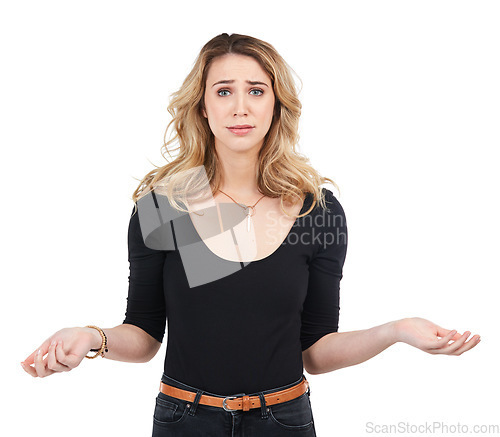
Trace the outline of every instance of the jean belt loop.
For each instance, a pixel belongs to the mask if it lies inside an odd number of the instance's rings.
[[[267,407],[264,394],[262,393],[264,392],[260,392],[259,395],[261,406],[261,418],[263,419],[267,419],[268,417]]]
[[[192,407],[188,413],[189,415],[194,416],[196,412],[197,407],[199,403],[199,401],[204,392],[205,391],[199,390],[196,395],[195,399],[194,399]]]

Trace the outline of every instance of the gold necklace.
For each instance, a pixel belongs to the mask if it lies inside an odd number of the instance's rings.
[[[254,205],[250,206],[245,205],[237,202],[230,196],[219,189],[218,191],[219,191],[227,196],[235,203],[248,212],[246,212],[247,220],[247,230],[249,233],[250,229],[250,219],[251,215],[254,215],[254,211],[257,204],[265,195],[262,196]],[[252,212],[252,214],[250,214],[250,209]]]

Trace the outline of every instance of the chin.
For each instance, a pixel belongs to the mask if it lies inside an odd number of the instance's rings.
[[[263,144],[264,137],[256,140],[256,137],[251,138],[244,136],[239,138],[235,138],[232,135],[231,138],[225,138],[222,140],[218,140],[219,145],[226,148],[236,152],[243,151],[251,150],[255,148],[260,148],[260,145]]]

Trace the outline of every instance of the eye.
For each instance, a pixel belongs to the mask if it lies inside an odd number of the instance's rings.
[[[217,91],[217,94],[222,97],[229,95],[227,94],[220,94],[223,93],[229,93],[231,92],[227,89],[221,89]],[[260,94],[251,94],[255,96],[259,96],[263,95],[264,91],[261,89],[255,88],[249,91],[252,92],[256,92]]]
[[[257,89],[252,89],[251,92],[256,91],[261,93],[259,94],[255,95],[258,96],[259,96],[263,94],[265,92],[261,89],[259,89],[255,88]]]

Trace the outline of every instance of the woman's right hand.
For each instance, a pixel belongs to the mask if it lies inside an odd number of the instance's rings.
[[[63,328],[52,335],[47,339],[30,355],[21,363],[24,370],[33,377],[45,377],[57,373],[70,371],[78,366],[93,346],[95,339],[91,330],[94,328],[80,327]],[[44,360],[45,353],[47,356]]]

